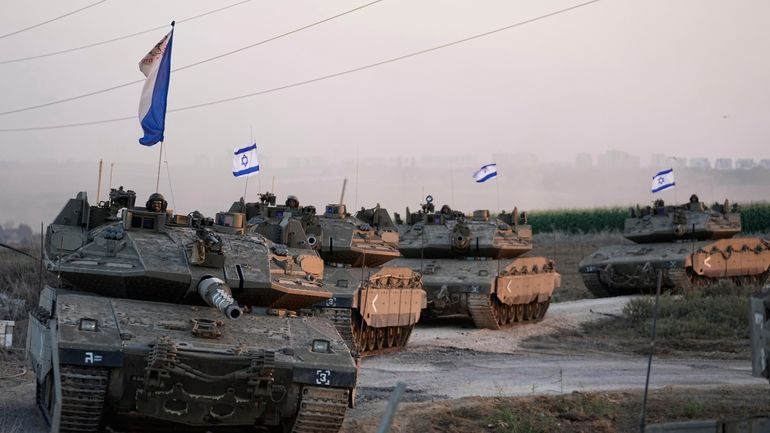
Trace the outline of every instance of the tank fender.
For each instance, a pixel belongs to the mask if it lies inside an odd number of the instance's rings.
[[[726,239],[715,242],[700,249],[687,258],[686,266],[691,267],[694,273],[708,277],[725,277],[758,275],[768,271],[770,267],[770,249],[767,241],[757,238],[741,238],[737,239]]]
[[[367,325],[378,328],[392,326],[408,326],[417,323],[420,317],[421,310],[427,307],[427,295],[422,287],[422,283],[418,275],[408,268],[402,267],[385,267],[370,277],[369,282],[354,293],[353,305],[357,308]]]
[[[544,257],[528,257],[515,259],[502,269],[494,284],[494,292],[499,300],[506,305],[527,304],[534,301],[543,302],[551,298],[554,289],[561,285],[561,276],[557,273],[553,262]]]

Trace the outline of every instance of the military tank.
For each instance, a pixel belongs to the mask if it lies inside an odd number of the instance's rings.
[[[407,268],[397,268],[381,265],[398,256],[398,235],[386,210],[378,206],[372,209],[362,209],[355,218],[347,213],[345,204],[329,204],[321,215],[317,215],[314,206],[296,207],[277,205],[273,193],[259,194],[259,202],[246,203],[242,200],[232,204],[231,209],[245,212],[251,225],[248,230],[263,234],[270,239],[283,242],[299,250],[312,250],[325,261],[323,287],[332,294],[329,299],[316,303],[313,308],[317,314],[331,320],[355,354],[370,355],[404,347],[426,303],[426,297],[418,274]]]
[[[408,208],[403,221],[399,214],[395,215],[400,235],[399,249],[404,257],[390,262],[391,266],[404,266],[421,273],[427,296],[426,316],[433,318],[457,315],[470,316],[476,326],[482,328],[496,329],[518,323],[539,321],[546,315],[554,289],[560,286],[560,275],[556,272],[554,262],[543,257],[518,257],[532,249],[532,232],[525,215],[519,215],[518,210],[492,218],[488,210],[476,210],[471,217],[445,206],[437,213],[430,194],[417,213],[410,213]]]
[[[694,193],[687,204],[673,206],[667,205],[661,200],[656,200],[652,206],[631,208],[625,222],[623,235],[635,244],[603,247],[585,258],[578,265],[586,287],[597,297],[602,297],[653,291],[656,287],[656,275],[659,270],[663,272],[663,287],[687,292],[720,281],[728,281],[742,285],[751,284],[760,287],[767,281],[770,267],[770,244],[768,240],[757,238],[734,238],[741,230],[741,221],[738,206],[727,201],[706,207]]]
[[[127,417],[155,425],[173,425],[205,429],[240,426],[277,426],[293,432],[337,432],[353,397],[357,374],[355,361],[333,324],[321,317],[299,316],[295,311],[331,297],[319,282],[323,269],[322,261],[313,255],[292,254],[287,247],[255,234],[244,235],[244,214],[223,212],[209,219],[196,212],[186,215],[173,215],[162,198],[154,195],[144,208],[134,206],[135,194],[131,191],[112,190],[109,201],[91,207],[84,191],[69,201],[46,231],[46,268],[60,277],[61,287],[44,287],[38,307],[31,312],[27,342],[29,355],[37,380],[37,403],[52,432],[100,432],[108,416]]]
[[[316,310],[333,321],[341,335],[346,339],[354,350],[366,355],[399,349],[405,347],[427,301],[420,275],[407,267],[391,266],[388,262],[400,255],[398,251],[398,234],[386,210],[377,206],[371,209],[361,209],[355,217],[347,213],[345,204],[329,204],[322,215],[318,216],[307,228],[308,235],[317,238],[317,249],[325,264],[324,287],[334,294],[329,300],[316,304]]]

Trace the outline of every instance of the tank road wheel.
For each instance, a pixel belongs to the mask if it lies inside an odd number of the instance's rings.
[[[413,326],[405,326],[400,328],[399,333],[400,334],[399,347],[405,347],[407,343],[413,328]]]
[[[538,321],[542,320],[545,316],[548,309],[550,305],[550,297],[548,300],[539,303],[539,313],[537,319]]]
[[[596,298],[607,297],[613,296],[609,289],[601,280],[598,273],[592,272],[590,273],[582,273],[581,276],[583,280],[585,286]]]
[[[525,321],[533,321],[537,319],[540,309],[537,300],[525,305]]]
[[[525,309],[525,305],[523,304],[514,304],[512,307],[514,316],[513,320],[516,322],[520,322],[524,321]]]
[[[512,324],[514,315],[513,306],[511,305],[504,305],[505,311],[505,324],[508,325]]]
[[[386,328],[387,340],[387,347],[396,347],[396,342],[400,341],[398,339],[398,331],[400,328],[393,326]]]
[[[376,330],[370,326],[367,325],[365,334],[366,336],[366,350],[371,351],[376,350]]]
[[[383,349],[387,346],[385,346],[386,340],[386,329],[384,328],[376,328],[375,332],[376,334],[376,345],[377,349]]]

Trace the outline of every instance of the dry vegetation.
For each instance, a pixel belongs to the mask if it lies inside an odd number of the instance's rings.
[[[472,397],[443,402],[410,404],[400,407],[399,414],[391,432],[459,433],[472,432],[505,433],[537,433],[556,432],[573,433],[584,432],[620,433],[638,431],[642,396],[640,391],[628,392],[602,392],[592,393],[574,392],[566,395],[511,398],[496,397],[484,398]],[[665,388],[651,391],[647,406],[646,424],[703,419],[723,419],[726,415],[733,419],[747,418],[768,411],[767,386],[735,386],[716,389],[688,388]],[[350,422],[342,429],[345,433],[374,431],[376,417],[370,421]]]

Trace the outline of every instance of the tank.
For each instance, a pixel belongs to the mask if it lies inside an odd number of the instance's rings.
[[[329,204],[321,215],[317,215],[315,207],[308,206],[292,209],[275,204],[275,197],[270,193],[263,193],[258,203],[235,202],[230,210],[244,210],[249,218],[249,231],[263,234],[273,240],[280,239],[297,250],[312,251],[324,260],[323,288],[331,293],[331,297],[315,304],[313,308],[317,314],[332,321],[343,338],[354,353],[366,356],[399,349],[405,346],[426,302],[426,298],[419,275],[407,268],[396,268],[382,265],[398,256],[398,234],[386,210],[379,207],[362,209],[355,218],[348,213],[344,204]]]
[[[97,432],[103,429],[107,414],[143,422],[153,429],[171,425],[192,428],[275,426],[291,432],[338,432],[353,397],[357,375],[356,362],[333,324],[326,319],[296,313],[332,296],[321,286],[322,260],[310,254],[298,254],[257,234],[244,234],[244,214],[224,211],[209,219],[197,212],[176,216],[169,210],[154,211],[133,206],[134,192],[113,190],[109,201],[91,207],[84,191],[69,201],[46,231],[46,268],[60,277],[61,287],[44,287],[38,307],[31,312],[27,343],[29,356],[37,379],[37,402],[52,432]]]
[[[761,287],[767,279],[770,266],[770,244],[767,240],[758,238],[734,238],[741,230],[741,221],[738,206],[727,201],[706,207],[694,193],[687,204],[673,206],[665,205],[664,200],[656,200],[652,206],[631,208],[625,222],[623,235],[634,244],[603,247],[582,260],[578,266],[587,289],[597,297],[649,292],[656,290],[656,276],[659,271],[663,273],[662,288],[677,289],[687,292],[718,281],[728,281],[742,285],[750,284]]]
[[[317,239],[317,249],[325,264],[324,288],[333,293],[332,299],[316,304],[316,310],[333,321],[340,333],[354,350],[364,355],[378,354],[399,349],[405,347],[412,331],[426,305],[427,299],[420,275],[407,267],[390,265],[390,261],[400,256],[398,249],[398,233],[387,211],[379,206],[369,209],[362,208],[355,216],[349,215],[344,204],[329,204],[307,229],[309,235]]]
[[[399,250],[405,257],[389,262],[393,266],[404,266],[421,273],[427,296],[426,316],[433,318],[458,315],[469,316],[478,328],[497,329],[517,323],[538,321],[545,317],[554,289],[560,286],[560,275],[556,272],[554,262],[543,257],[519,257],[532,249],[532,230],[526,223],[526,215],[519,215],[517,208],[511,213],[502,213],[493,219],[488,210],[476,210],[470,217],[445,205],[436,213],[430,194],[419,211],[411,214],[408,208],[404,219],[395,214],[400,234]]]

